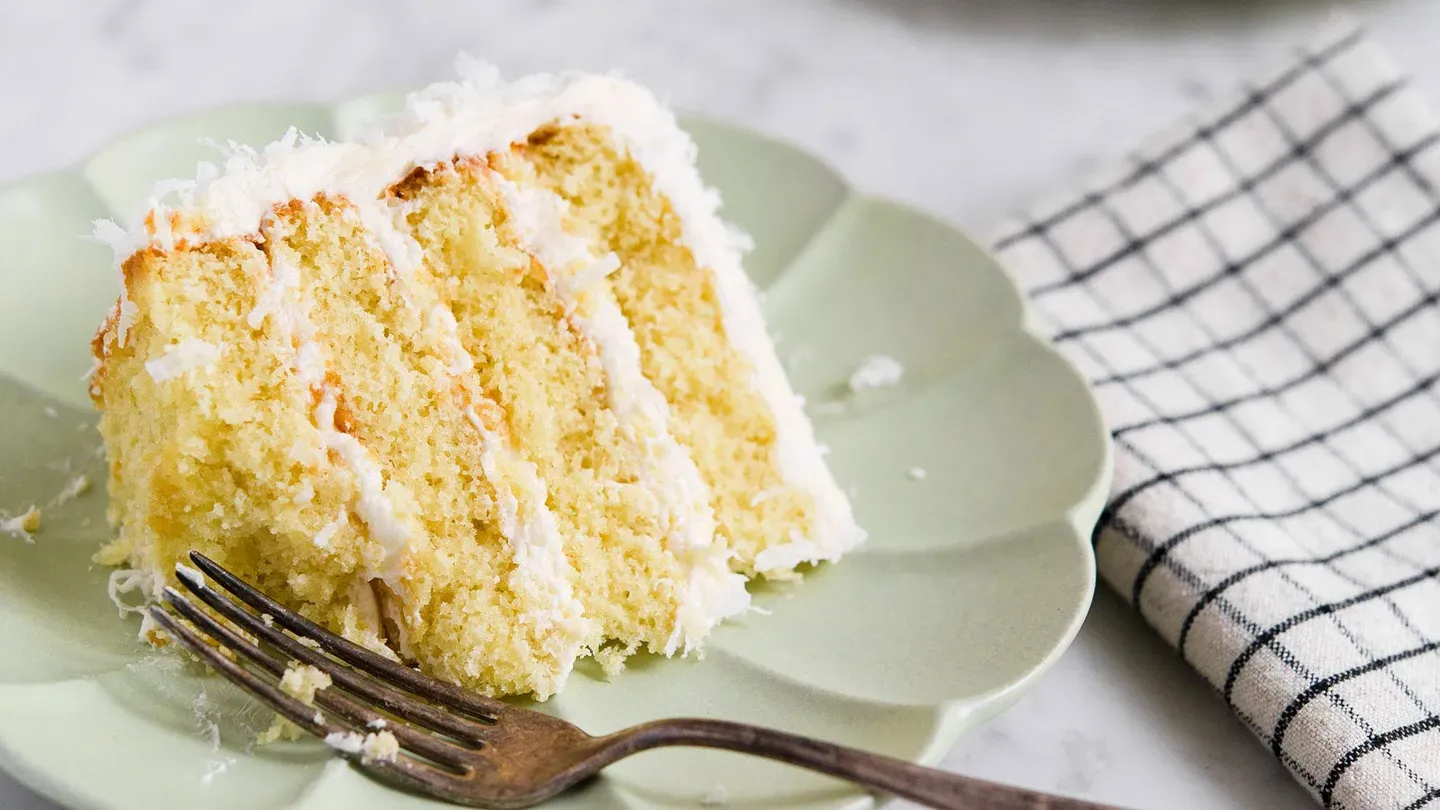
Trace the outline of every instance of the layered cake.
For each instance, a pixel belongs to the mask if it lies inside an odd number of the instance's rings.
[[[550,695],[560,689],[578,657],[591,655],[612,668],[640,649],[667,655],[693,652],[717,623],[748,608],[747,577],[794,577],[798,567],[837,559],[862,539],[765,332],[757,298],[740,265],[744,238],[718,218],[718,198],[696,174],[693,143],[649,91],[615,78],[590,75],[535,76],[506,85],[482,66],[464,62],[461,81],[433,86],[410,97],[405,112],[353,143],[326,142],[294,133],[258,152],[234,145],[222,168],[204,167],[194,182],[164,184],[135,228],[97,222],[97,235],[115,247],[122,294],[95,337],[91,389],[109,456],[110,517],[119,535],[96,559],[120,568],[111,583],[154,600],[188,550],[197,549],[299,611],[358,642],[485,693]]]

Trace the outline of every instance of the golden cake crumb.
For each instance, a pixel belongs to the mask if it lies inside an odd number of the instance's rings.
[[[606,676],[612,678],[621,673],[625,668],[627,658],[635,651],[630,648],[612,645],[601,648],[592,655]]]
[[[38,507],[32,506],[26,511],[19,515],[6,519],[0,520],[0,532],[7,533],[29,539],[28,535],[39,530],[41,513]]]
[[[332,682],[331,676],[314,666],[292,661],[285,671],[279,683],[281,690],[308,706],[313,705],[316,693],[331,686]]]
[[[292,722],[282,716],[276,715],[269,726],[256,737],[256,744],[261,746],[270,745],[280,742],[298,741],[306,736],[305,732]]]

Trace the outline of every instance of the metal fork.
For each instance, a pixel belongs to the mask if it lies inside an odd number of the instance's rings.
[[[336,751],[368,774],[393,786],[466,806],[503,809],[533,807],[634,753],[666,746],[697,746],[729,750],[777,760],[834,776],[884,794],[902,797],[936,808],[1011,810],[1102,810],[1100,805],[1028,791],[917,766],[908,762],[774,730],[711,719],[671,719],[647,723],[597,738],[558,718],[490,699],[432,678],[339,637],[286,608],[198,552],[190,552],[194,565],[232,597],[210,586],[193,570],[177,564],[177,577],[186,589],[217,614],[274,649],[264,650],[169,587],[150,615],[170,636],[237,685],[304,730],[320,737],[389,730],[403,749],[399,755],[376,757],[351,745]],[[281,691],[276,682],[292,659],[318,668],[331,676],[334,685],[315,694],[316,709]],[[177,615],[214,640],[205,640]]]

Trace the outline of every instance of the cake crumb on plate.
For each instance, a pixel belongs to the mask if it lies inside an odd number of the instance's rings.
[[[304,734],[300,728],[287,719],[277,714],[273,719],[271,725],[256,737],[256,744],[262,746],[268,745],[282,741],[297,741],[303,738]]]
[[[291,661],[278,685],[282,691],[308,706],[313,706],[315,694],[332,685],[332,679],[328,674],[313,666]],[[273,719],[271,725],[256,738],[257,745],[267,745],[280,741],[291,741],[303,739],[303,731],[289,720],[277,714]],[[315,715],[316,723],[321,722],[322,714],[317,711]]]
[[[31,506],[28,510],[21,514],[0,521],[0,531],[19,537],[27,542],[33,542],[31,535],[39,529],[41,513],[37,507]]]
[[[356,731],[330,733],[324,738],[324,742],[333,749],[346,753],[360,754],[364,762],[381,761],[394,761],[400,751],[398,740],[391,731],[381,731],[362,735]]]
[[[311,665],[294,662],[286,669],[279,683],[281,690],[308,706],[312,706],[316,693],[331,686],[332,682],[330,675]]]

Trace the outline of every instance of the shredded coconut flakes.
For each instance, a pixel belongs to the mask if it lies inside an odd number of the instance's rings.
[[[399,753],[400,749],[398,742],[393,733],[384,730],[363,735],[355,731],[343,732],[333,732],[324,738],[325,743],[332,748],[343,753],[360,754],[363,761],[394,761]]]
[[[73,478],[47,506],[52,507],[57,507],[74,500],[89,490],[90,482],[88,476],[82,474]]]
[[[863,390],[887,388],[898,384],[903,377],[904,369],[903,365],[893,358],[885,355],[874,355],[866,358],[850,376],[848,383],[851,392],[859,392]]]
[[[176,576],[198,589],[203,589],[206,587],[204,577],[201,572],[182,563],[177,563],[175,567]]]
[[[166,382],[196,368],[212,366],[223,354],[224,344],[213,344],[197,339],[187,339],[175,344],[167,345],[162,356],[145,362],[144,367],[155,382]]]

